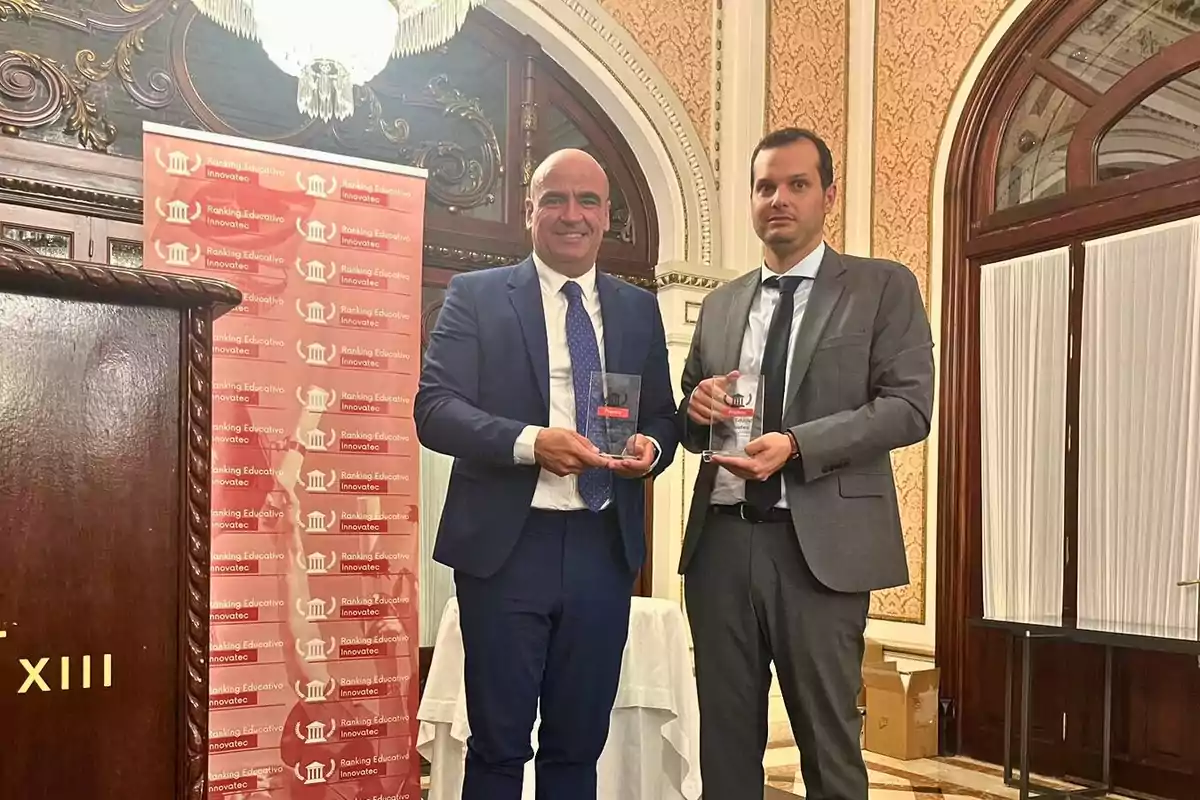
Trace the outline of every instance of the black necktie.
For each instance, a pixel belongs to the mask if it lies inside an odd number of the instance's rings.
[[[782,431],[782,424],[787,368],[787,358],[794,313],[794,293],[804,278],[794,276],[782,277],[773,277],[763,282],[763,288],[779,288],[780,296],[767,332],[761,371],[766,388],[762,398],[762,434]],[[764,514],[777,504],[781,497],[782,489],[781,473],[777,472],[762,482],[748,482],[746,486],[746,502]]]

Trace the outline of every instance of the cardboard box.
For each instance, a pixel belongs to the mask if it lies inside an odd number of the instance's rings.
[[[899,671],[894,663],[889,662],[863,668],[867,697],[866,729],[864,735],[864,748],[871,752],[903,760],[909,760],[937,756],[939,747],[939,692],[940,670],[933,668],[904,673]]]
[[[882,643],[866,638],[862,663],[863,668],[874,666],[884,663],[884,649]],[[858,704],[860,708],[866,708],[866,688],[864,679],[864,684],[860,692],[858,700]]]

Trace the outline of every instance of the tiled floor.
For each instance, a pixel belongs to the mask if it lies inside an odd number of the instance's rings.
[[[1019,797],[1019,791],[1004,786],[1001,768],[962,758],[943,758],[903,761],[871,753],[864,753],[869,772],[871,800],[934,800],[1014,800]],[[768,749],[764,762],[768,786],[785,793],[780,798],[804,797],[803,783],[799,771],[799,753],[794,747]],[[1048,779],[1043,785],[1059,788],[1073,788]]]
[[[1004,785],[1000,767],[961,758],[942,758],[902,761],[871,753],[864,753],[870,777],[870,800],[1017,800],[1019,792]],[[768,750],[764,762],[768,791],[763,800],[794,800],[805,796],[799,769],[799,752],[793,747],[776,747]],[[1042,781],[1043,785],[1064,788],[1072,788],[1055,781]],[[423,783],[428,789],[428,777]]]
[[[1019,791],[1004,785],[1000,767],[963,758],[940,758],[905,761],[867,752],[863,754],[869,771],[870,800],[1018,800]],[[804,787],[799,768],[800,755],[794,743],[783,702],[777,687],[773,687],[770,699],[769,724],[769,744],[764,759],[767,793],[763,800],[793,800],[804,797]],[[1039,780],[1045,786],[1068,789],[1073,787],[1051,780]]]
[[[902,761],[871,753],[864,753],[870,777],[870,800],[1015,800],[1020,796],[1016,789],[1005,787],[999,767],[962,758],[942,758]],[[795,748],[772,748],[767,751],[764,763],[768,791],[763,800],[793,800],[804,797],[804,787],[799,771],[799,755]],[[1041,781],[1043,785],[1064,788],[1072,788],[1055,781]],[[428,777],[423,786],[428,789]]]

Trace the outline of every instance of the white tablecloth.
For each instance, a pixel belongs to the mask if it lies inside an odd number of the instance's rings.
[[[612,714],[609,736],[598,765],[598,800],[698,800],[701,794],[699,755],[699,717],[696,687],[689,656],[684,618],[678,606],[668,601],[635,597],[632,601],[629,635],[624,653],[618,693]],[[419,710],[418,751],[431,762],[430,800],[457,800],[461,797],[466,743],[469,733],[463,677],[463,651],[456,598],[447,603],[439,628],[432,664]],[[523,792],[524,800],[534,800],[534,766],[532,760],[526,765]],[[536,727],[531,741],[536,752]]]

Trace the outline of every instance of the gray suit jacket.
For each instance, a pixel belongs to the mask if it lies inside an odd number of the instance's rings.
[[[802,456],[784,467],[786,491],[801,550],[818,581],[836,592],[862,592],[902,585],[909,579],[889,451],[922,441],[929,433],[933,399],[934,368],[930,327],[914,275],[900,263],[842,255],[827,247],[810,295],[795,347],[790,394],[785,400],[784,423],[796,437]],[[759,292],[760,270],[756,270],[711,292],[702,305],[682,379],[683,399],[680,409],[684,448],[697,454],[708,447],[709,428],[693,423],[685,414],[692,391],[703,379],[736,370],[751,304]],[[697,478],[681,556],[680,572],[685,574],[700,541],[718,466],[705,462]]]

